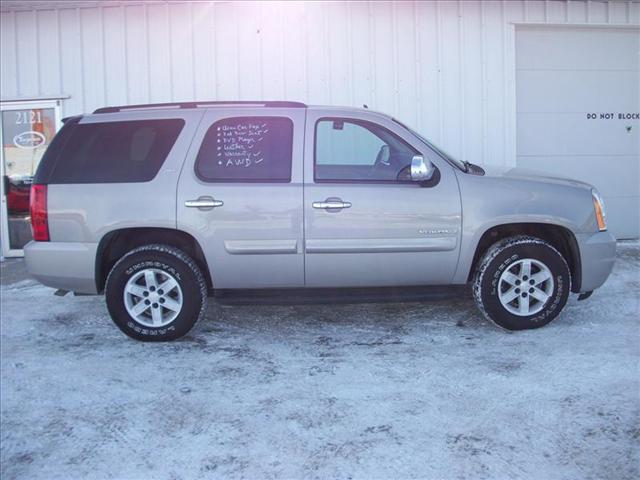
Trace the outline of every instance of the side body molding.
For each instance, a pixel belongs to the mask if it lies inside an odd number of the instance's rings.
[[[225,249],[228,253],[233,255],[252,254],[293,254],[297,253],[298,243],[297,239],[284,239],[282,240],[228,240],[224,242]]]
[[[310,239],[305,241],[305,252],[311,254],[334,253],[383,253],[406,252],[425,252],[448,251],[454,250],[457,245],[457,237],[453,236],[446,237],[422,238],[374,238],[352,239]]]

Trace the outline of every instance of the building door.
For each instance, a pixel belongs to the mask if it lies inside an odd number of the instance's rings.
[[[588,182],[596,186],[604,198],[607,210],[609,228],[617,238],[631,238],[640,236],[640,58],[640,30],[636,27],[566,27],[518,26],[516,30],[517,162],[520,167],[543,171]]]
[[[60,125],[60,110],[58,101],[34,101],[32,102],[3,102],[0,106],[0,127],[2,142],[0,153],[0,164],[2,180],[0,184],[1,203],[0,220],[2,254],[7,257],[22,256],[24,245],[32,239],[29,212],[29,196],[32,179],[41,158]]]

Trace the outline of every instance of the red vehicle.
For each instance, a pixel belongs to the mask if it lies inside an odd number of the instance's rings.
[[[6,177],[6,182],[7,208],[9,214],[28,214],[29,208],[30,189],[32,181],[32,177]]]

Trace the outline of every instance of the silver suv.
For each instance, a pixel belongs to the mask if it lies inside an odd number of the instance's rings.
[[[585,298],[606,281],[615,258],[615,238],[607,231],[603,201],[592,186],[577,181],[540,176],[514,169],[499,172],[456,160],[394,118],[365,109],[308,106],[293,102],[207,102],[100,108],[92,114],[68,118],[46,152],[37,171],[31,193],[31,215],[34,239],[24,250],[30,274],[46,285],[83,294],[105,293],[108,309],[117,327],[136,340],[173,340],[186,334],[204,313],[208,295],[230,289],[373,287],[472,284],[474,298],[482,314],[503,328],[514,330],[542,327],[560,314],[571,291]]]

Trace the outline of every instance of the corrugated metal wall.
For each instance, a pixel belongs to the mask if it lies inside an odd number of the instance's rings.
[[[565,1],[467,1],[399,2],[124,2],[71,8],[42,6],[33,9],[4,6],[1,17],[2,53],[1,86],[2,98],[31,98],[46,95],[69,94],[63,102],[64,116],[89,111],[103,105],[211,99],[286,99],[321,104],[368,106],[397,116],[457,156],[486,164],[513,164],[515,160],[515,93],[513,23],[640,24],[640,4],[635,2]]]

